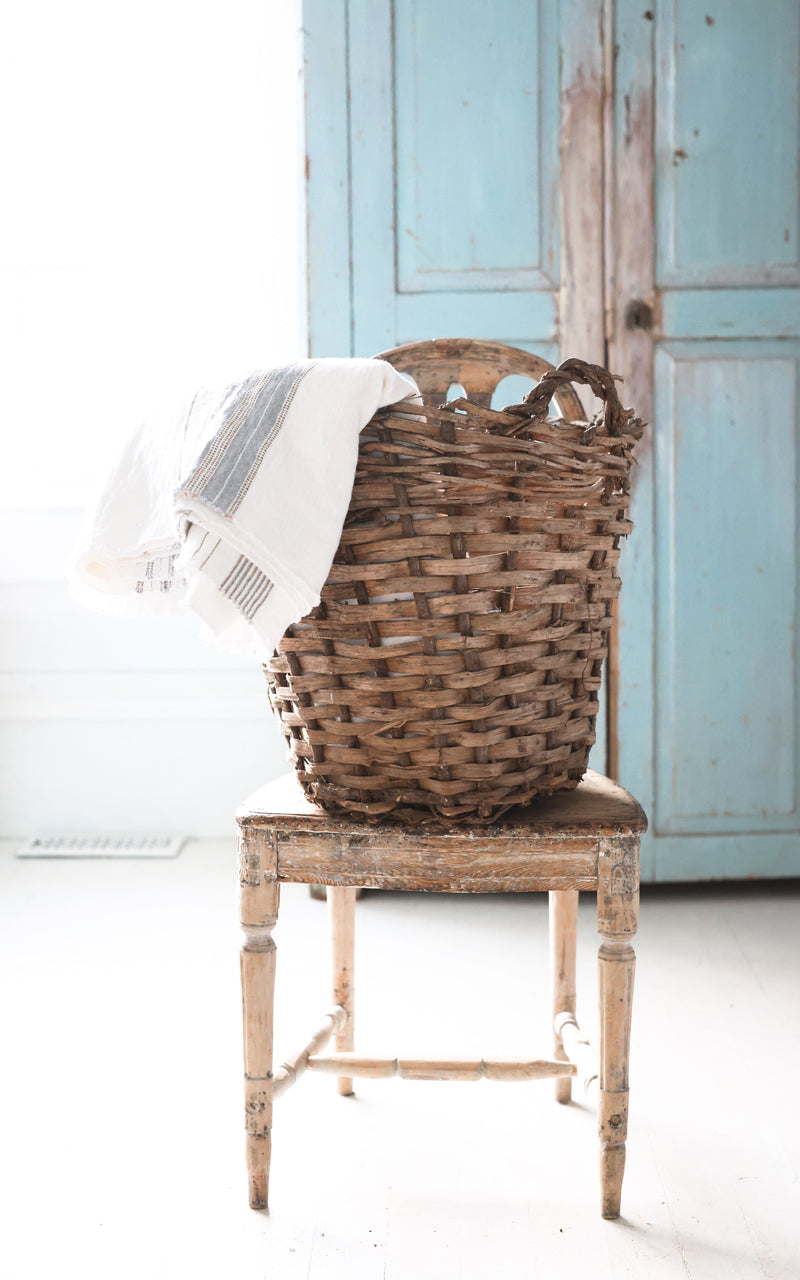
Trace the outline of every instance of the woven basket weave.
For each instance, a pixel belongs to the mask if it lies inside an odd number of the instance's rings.
[[[576,786],[588,764],[615,595],[620,539],[627,534],[632,449],[644,425],[621,406],[610,373],[570,359],[544,377],[522,403],[497,412],[461,398],[435,410],[396,405],[379,411],[362,433],[352,498],[342,538],[318,607],[288,630],[267,669],[271,704],[279,716],[300,781],[309,799],[327,808],[371,817],[391,813],[412,821],[434,816],[444,823],[490,818],[539,794]],[[593,423],[547,419],[548,404],[560,387],[575,381],[587,384],[605,403]]]

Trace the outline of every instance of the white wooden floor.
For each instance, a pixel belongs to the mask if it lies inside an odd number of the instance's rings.
[[[796,1082],[800,1048],[800,882],[651,890],[644,894],[632,1059],[631,1126],[621,1221],[599,1219],[594,1114],[579,1101],[565,1109],[554,1104],[551,1084],[452,1084],[364,1081],[355,1099],[339,1099],[331,1078],[307,1076],[276,1105],[271,1214],[247,1208],[242,1137],[235,850],[232,843],[193,842],[175,861],[20,861],[11,842],[0,847],[2,982],[0,1272],[7,1280],[220,1278],[294,1280],[446,1280],[490,1277],[667,1280],[796,1280],[800,1275],[800,1131]],[[545,897],[499,899],[370,893],[357,905],[358,1044],[390,1051],[550,1052]],[[298,1048],[326,1007],[327,913],[303,888],[286,888],[278,928],[278,1054]],[[582,1022],[593,1024],[595,939],[591,898],[581,899]]]

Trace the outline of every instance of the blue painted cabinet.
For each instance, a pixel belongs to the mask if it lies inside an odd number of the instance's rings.
[[[490,337],[533,348],[548,358],[558,357],[561,297],[560,138],[561,83],[559,46],[566,47],[559,0],[507,0],[491,6],[477,0],[305,0],[303,18],[306,75],[309,331],[310,351],[367,354],[425,336]],[[601,244],[602,195],[599,183],[584,190],[584,217],[592,221]],[[600,0],[574,0],[574,10],[597,19]],[[603,278],[599,254],[593,268],[598,282]]]
[[[648,808],[651,824],[643,869],[650,880],[800,875],[800,817],[798,813],[797,526],[800,324],[798,67],[800,63],[800,7],[792,0],[757,5],[741,0],[672,0],[649,9],[618,0],[614,174],[618,220],[612,231],[617,270],[652,308],[653,329],[639,334],[626,331],[625,288],[618,296],[611,345],[652,419],[651,440],[640,456],[634,503],[635,536],[623,553],[619,644],[618,773]],[[626,178],[647,177],[642,225],[625,212]],[[649,223],[650,253],[641,254]]]
[[[607,730],[613,769],[647,806],[652,826],[644,852],[644,875],[651,881],[800,874],[796,664],[798,369],[800,350],[798,207],[800,10],[795,0],[634,3],[630,0],[498,0],[492,6],[468,0],[305,0],[303,16],[306,75],[309,336],[312,353],[365,353],[435,335],[490,337],[558,358],[559,351],[607,361],[626,378],[626,396],[652,423],[637,469],[633,538],[624,553],[618,651]]]

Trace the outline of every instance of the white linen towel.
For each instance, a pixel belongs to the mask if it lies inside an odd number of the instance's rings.
[[[66,569],[72,593],[84,605],[101,612],[133,616],[189,609],[201,616],[221,651],[255,655],[261,662],[271,655],[286,629],[317,604],[338,544],[350,498],[357,459],[359,434],[378,408],[417,395],[413,383],[382,360],[320,358],[250,374],[221,391],[201,390],[174,423],[150,419],[128,440],[94,507],[87,512],[81,536]]]

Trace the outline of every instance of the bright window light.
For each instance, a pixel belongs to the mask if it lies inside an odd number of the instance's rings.
[[[128,7],[101,0],[42,0],[16,5],[5,14],[0,52],[1,163],[5,193],[0,216],[0,383],[5,481],[0,504],[8,507],[80,506],[107,454],[162,393],[186,390],[302,354],[298,270],[298,12],[293,0],[142,0]]]

